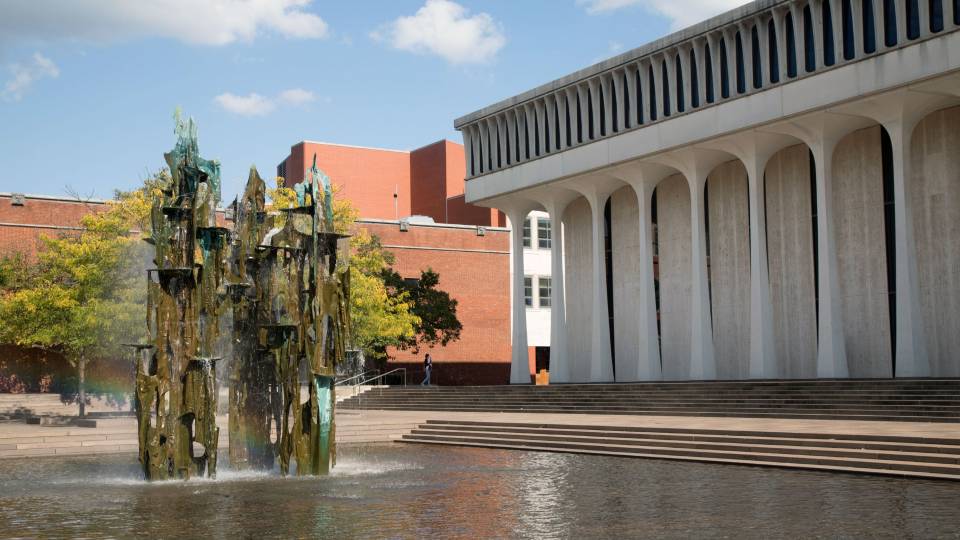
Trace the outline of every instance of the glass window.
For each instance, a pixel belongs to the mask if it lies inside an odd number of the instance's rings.
[[[523,226],[523,248],[532,248],[532,237],[531,222],[531,218],[525,218]]]
[[[539,306],[542,308],[549,308],[551,305],[551,291],[552,279],[548,277],[539,277]]]
[[[530,276],[526,276],[524,279],[524,299],[526,307],[533,307],[533,278]]]
[[[551,222],[549,218],[538,218],[538,247],[541,249],[551,249],[552,243],[552,239]]]

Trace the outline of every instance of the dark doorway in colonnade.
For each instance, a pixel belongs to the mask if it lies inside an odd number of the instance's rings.
[[[610,348],[614,377],[616,376],[616,356],[614,315],[614,304],[613,287],[614,281],[612,251],[612,223],[611,200],[609,197],[604,204],[604,260],[606,276],[606,286]]]

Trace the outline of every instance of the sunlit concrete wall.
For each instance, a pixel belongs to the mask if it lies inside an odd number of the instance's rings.
[[[732,161],[715,168],[707,180],[711,295],[712,307],[713,333],[718,379],[734,379],[747,378],[749,374],[750,296],[750,269],[748,195],[747,171],[739,161]]]
[[[588,382],[590,375],[591,343],[591,315],[592,301],[590,285],[593,279],[591,260],[592,241],[591,236],[591,209],[586,199],[580,198],[570,204],[564,214],[564,233],[566,300],[568,342],[571,370],[571,382]]]
[[[768,256],[776,354],[778,359],[779,376],[786,378],[810,378],[816,376],[817,336],[813,249],[813,231],[809,151],[806,146],[797,145],[778,152],[770,161],[766,170],[766,203]]]
[[[914,133],[912,153],[913,173],[908,185],[913,215],[919,277],[920,299],[932,376],[960,376],[960,131],[960,107],[935,112],[919,124]]]
[[[639,211],[637,198],[632,187],[625,187],[613,193],[611,197],[611,229],[613,309],[614,315],[614,344],[615,358],[622,360],[616,363],[616,379],[621,380],[632,380],[636,378],[637,364],[635,360],[638,356],[640,349],[639,313],[640,283],[637,277],[640,271],[639,244]]]
[[[658,225],[658,243],[660,267],[660,307],[662,364],[664,379],[689,379],[691,344],[691,252],[691,226],[690,189],[685,177],[675,174],[661,182],[656,188]]]
[[[876,126],[850,134],[839,142],[834,154],[832,196],[840,291],[847,359],[850,377],[889,377],[893,375],[884,211],[883,162],[881,147],[881,128]]]

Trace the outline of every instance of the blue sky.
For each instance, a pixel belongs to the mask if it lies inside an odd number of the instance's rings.
[[[3,0],[0,4],[0,191],[109,197],[114,188],[132,188],[163,165],[162,154],[174,145],[172,114],[177,105],[199,122],[201,153],[222,162],[225,200],[240,191],[251,163],[268,179],[293,144],[303,139],[398,149],[413,149],[443,138],[462,142],[451,123],[457,117],[746,2],[740,0],[138,0]]]

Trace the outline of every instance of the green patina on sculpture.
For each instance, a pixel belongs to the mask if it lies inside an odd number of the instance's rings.
[[[334,377],[336,366],[343,360],[350,334],[348,238],[334,232],[332,191],[329,178],[316,167],[316,157],[303,182],[295,186],[297,206],[267,213],[265,203],[265,184],[253,167],[241,200],[234,202],[235,222],[234,234],[216,224],[216,206],[220,196],[219,163],[199,158],[195,123],[177,118],[177,145],[166,157],[172,177],[156,196],[152,211],[153,235],[148,239],[155,247],[155,269],[149,272],[148,324],[152,343],[138,347],[136,403],[139,427],[140,461],[147,479],[189,478],[194,475],[215,475],[219,429],[216,425],[217,388],[215,351],[225,299],[232,301],[233,344],[229,376],[229,457],[234,468],[272,469],[277,459],[282,474],[315,475],[327,473],[335,462]]]
[[[235,363],[232,375],[230,414],[230,457],[235,467],[271,468],[276,454],[282,474],[290,474],[292,458],[298,475],[326,473],[334,463],[334,369],[343,359],[349,333],[349,281],[347,265],[348,242],[333,231],[332,196],[329,180],[313,163],[302,183],[296,185],[297,206],[266,213],[264,200],[265,184],[253,168],[242,199],[236,204],[236,224],[231,261],[231,288],[234,301]],[[271,444],[271,430],[278,435]]]
[[[198,151],[196,126],[192,120],[182,120],[178,113],[176,119],[177,144],[165,157],[171,173],[170,180],[155,193],[151,216],[152,234],[147,240],[155,247],[154,268],[148,271],[148,294],[147,319],[150,345],[138,348],[135,401],[139,427],[140,461],[147,479],[157,480],[216,474],[219,429],[216,424],[217,387],[216,382],[216,347],[224,296],[223,291],[228,231],[216,223],[216,210],[220,197],[219,162],[202,159]]]

